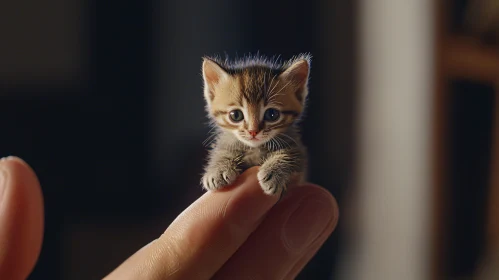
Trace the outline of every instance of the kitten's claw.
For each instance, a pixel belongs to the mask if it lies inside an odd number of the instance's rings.
[[[225,181],[229,184],[233,183],[237,177],[237,172],[233,170],[228,170],[230,171],[223,172],[223,177]]]
[[[265,194],[270,195],[275,195],[279,193],[284,188],[285,184],[282,180],[279,180],[279,177],[271,170],[266,170],[265,168],[261,168],[257,175],[257,177],[261,187]]]
[[[204,174],[202,181],[204,189],[209,190],[217,190],[229,185],[233,183],[237,177],[239,173],[235,170],[226,170],[222,172],[217,170],[211,172],[209,171]]]

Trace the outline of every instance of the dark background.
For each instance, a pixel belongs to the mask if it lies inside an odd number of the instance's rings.
[[[499,124],[494,123],[495,110],[494,105],[498,96],[497,85],[490,81],[480,80],[470,77],[446,77],[445,84],[445,91],[448,97],[446,114],[448,130],[446,137],[448,143],[443,147],[447,156],[441,169],[448,168],[448,181],[442,186],[447,196],[439,203],[444,205],[444,211],[446,215],[442,222],[445,228],[443,243],[446,253],[442,269],[447,279],[470,278],[481,268],[486,257],[494,250],[488,242],[487,237],[488,220],[490,217],[488,212],[491,200],[492,176],[494,171],[492,167],[494,146],[498,144],[494,137],[493,132]],[[469,14],[473,0],[447,0],[443,2],[446,6],[445,11],[448,16],[444,21],[445,31],[452,36],[472,39],[479,48],[479,52],[486,52],[490,46],[493,51],[498,48],[497,34],[477,33],[470,23]],[[445,111],[443,107],[437,109]]]
[[[199,182],[206,151],[202,144],[207,135],[200,71],[202,55],[227,54],[231,57],[258,52],[268,56],[279,55],[285,60],[301,52],[310,52],[313,56],[308,109],[304,125],[304,140],[311,154],[310,181],[326,186],[342,202],[342,194],[352,178],[353,156],[355,87],[354,1],[342,0],[316,1],[229,1],[159,1],[145,0],[123,1],[77,1],[50,0],[42,2],[26,1],[0,4],[0,156],[16,155],[26,160],[39,175],[45,200],[45,236],[40,259],[30,279],[96,279],[104,276],[139,248],[160,235],[176,215],[202,194]],[[334,270],[341,232],[341,222],[339,228],[303,272],[301,279],[328,279]]]

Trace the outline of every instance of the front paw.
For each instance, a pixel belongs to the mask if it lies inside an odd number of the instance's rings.
[[[270,195],[275,195],[280,193],[286,186],[286,176],[280,172],[276,169],[269,168],[265,168],[263,165],[258,172],[257,177],[261,187],[265,194]]]
[[[233,183],[239,174],[236,170],[232,169],[228,169],[224,170],[207,170],[202,179],[202,183],[205,190],[215,190],[220,189]]]

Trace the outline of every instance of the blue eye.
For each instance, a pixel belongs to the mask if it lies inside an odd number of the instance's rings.
[[[264,120],[266,121],[273,122],[279,119],[280,115],[280,113],[277,109],[271,108],[270,108],[266,110],[264,114]]]
[[[234,110],[229,113],[229,115],[230,119],[235,122],[239,122],[243,120],[244,118],[244,116],[241,110]]]

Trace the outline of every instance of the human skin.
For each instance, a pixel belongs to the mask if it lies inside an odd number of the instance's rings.
[[[278,196],[266,196],[259,186],[257,178],[258,166],[246,171],[229,187],[221,191],[205,193],[177,217],[168,227],[162,235],[138,251],[103,279],[109,280],[118,279],[234,279],[242,276],[246,279],[293,279],[306,265],[336,227],[338,216],[337,203],[331,194],[321,187],[311,184],[292,187],[278,203]],[[31,272],[39,256],[43,237],[43,198],[37,176],[27,163],[16,157],[10,157],[0,161],[0,279],[26,279]]]

